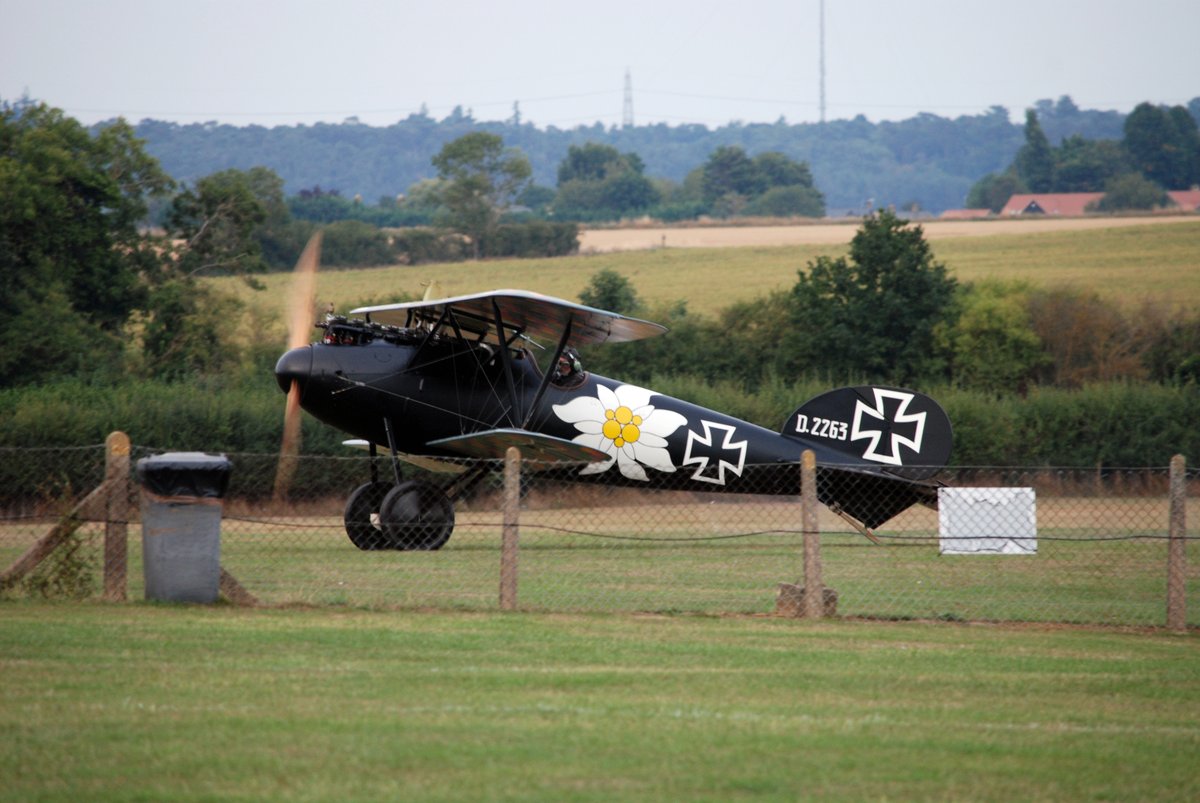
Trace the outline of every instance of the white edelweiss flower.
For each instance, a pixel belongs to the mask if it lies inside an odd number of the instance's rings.
[[[673,411],[657,409],[649,403],[653,392],[633,385],[621,385],[614,390],[598,384],[596,397],[582,396],[566,404],[553,406],[554,413],[564,422],[573,424],[580,433],[572,441],[604,452],[609,455],[609,460],[586,466],[580,474],[602,473],[616,464],[624,477],[648,482],[643,465],[665,472],[675,472],[666,444],[666,438],[687,422],[685,417]]]

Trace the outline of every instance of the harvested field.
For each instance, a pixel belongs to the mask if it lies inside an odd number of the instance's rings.
[[[776,225],[719,225],[659,226],[585,229],[580,235],[581,253],[601,253],[669,247],[674,248],[709,248],[730,247],[848,244],[861,223],[860,219],[848,219],[842,222],[825,222]],[[1078,231],[1138,225],[1165,225],[1196,220],[1195,215],[1163,216],[1063,218],[1028,218],[1001,220],[943,221],[937,220],[918,221],[929,240],[1011,234],[1033,234],[1056,231]]]

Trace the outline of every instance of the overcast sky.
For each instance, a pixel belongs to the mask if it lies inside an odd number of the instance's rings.
[[[119,116],[190,122],[215,120],[236,125],[339,122],[352,115],[371,125],[387,125],[423,108],[440,120],[459,104],[480,120],[508,119],[518,101],[522,119],[540,127],[622,123],[625,71],[631,74],[634,123],[721,125],[730,122],[817,121],[820,107],[819,0],[601,0],[588,4],[558,0],[95,0],[0,0],[0,98],[11,101],[27,93],[87,123]],[[1141,101],[1181,105],[1200,94],[1200,0],[825,0],[826,118],[904,119],[924,111],[952,118],[1004,105],[1016,121],[1036,100],[1070,95],[1081,108],[1129,110]]]

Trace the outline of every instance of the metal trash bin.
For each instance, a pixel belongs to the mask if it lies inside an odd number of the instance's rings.
[[[218,599],[220,576],[220,528],[223,498],[228,485],[231,463],[224,455],[211,455],[195,452],[176,452],[140,459],[136,466],[142,492],[141,508],[145,599],[161,601],[211,603]]]

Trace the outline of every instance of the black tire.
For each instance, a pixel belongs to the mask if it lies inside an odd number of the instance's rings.
[[[347,501],[344,512],[345,529],[350,540],[359,550],[369,551],[391,548],[391,543],[380,523],[380,514],[383,501],[392,487],[389,483],[374,482],[361,485],[352,492]]]
[[[448,541],[454,528],[455,518],[453,503],[442,490],[430,484],[417,481],[406,481],[391,489],[383,500],[380,511],[380,518],[383,530],[389,541],[391,548],[406,550],[438,550]]]

